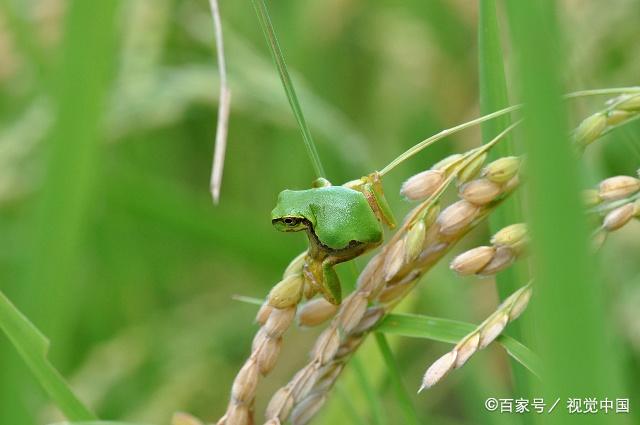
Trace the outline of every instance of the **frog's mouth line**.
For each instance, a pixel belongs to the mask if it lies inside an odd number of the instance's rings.
[[[313,239],[313,241],[317,246],[322,247],[323,250],[332,255],[341,256],[343,253],[363,244],[352,239],[347,246],[338,249],[332,248],[328,246],[321,242],[316,234],[314,229],[312,223],[307,220],[303,220],[303,221],[307,227],[307,233],[310,239]]]
[[[288,228],[285,226],[280,227],[281,231],[288,232],[295,232],[306,231],[311,243],[329,254],[339,256],[345,252],[363,244],[354,240],[350,241],[348,245],[342,248],[336,249],[337,248],[332,248],[322,243],[315,232],[313,224],[308,219],[301,219],[299,223],[304,226],[293,228]],[[277,219],[272,219],[272,224],[283,223],[283,219],[279,218]]]

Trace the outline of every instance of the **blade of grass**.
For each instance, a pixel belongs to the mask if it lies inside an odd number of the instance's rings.
[[[455,344],[468,334],[476,329],[476,325],[458,321],[427,316],[410,314],[389,314],[375,330],[379,332],[408,337],[420,338]],[[537,376],[541,376],[541,364],[538,356],[525,346],[516,340],[506,335],[502,335],[496,339],[507,351],[512,357]]]
[[[48,333],[61,349],[69,346],[64,339],[63,330],[69,329],[68,322],[74,309],[70,302],[77,284],[74,273],[80,252],[79,243],[82,237],[84,218],[90,206],[90,200],[99,151],[101,120],[107,98],[107,88],[111,75],[114,56],[113,38],[118,1],[109,1],[92,4],[79,0],[70,3],[66,21],[65,37],[61,54],[62,61],[55,75],[52,91],[56,114],[56,120],[47,140],[46,169],[39,201],[31,225],[34,230],[30,258],[25,258],[27,270],[31,270],[24,291],[37,287],[39,296],[35,297],[31,294],[22,294],[35,304],[33,310],[38,314],[30,318],[35,322],[51,324],[52,331]],[[31,307],[24,310],[30,312]]]
[[[213,20],[216,45],[219,76],[219,98],[217,124],[215,140],[215,147],[211,177],[210,182],[210,188],[214,203],[217,204],[219,200],[227,140],[229,113],[230,109],[231,93],[227,81],[226,63],[225,58],[223,36],[218,1],[216,0],[210,0],[210,7]]]
[[[307,152],[310,159],[317,178],[325,177],[325,173],[307,123],[302,112],[295,90],[284,59],[283,53],[280,47],[269,15],[267,6],[264,0],[252,0],[255,9],[263,32],[267,40],[281,80],[288,99],[301,131]]]
[[[617,358],[611,347],[612,332],[607,332],[607,319],[604,313],[602,286],[596,277],[596,262],[590,257],[588,249],[588,228],[579,197],[580,181],[579,161],[574,156],[567,136],[566,113],[561,98],[560,72],[563,68],[560,51],[562,40],[554,9],[555,2],[549,1],[524,2],[511,0],[506,2],[508,18],[512,35],[521,92],[525,103],[525,144],[528,154],[528,189],[532,236],[532,248],[538,292],[534,305],[537,335],[546,372],[541,393],[550,399],[576,397],[579,393],[601,398],[617,393]],[[623,419],[593,414],[588,418],[569,415],[565,409],[559,409],[546,418],[545,424],[615,424]]]
[[[479,90],[480,110],[481,116],[505,108],[509,105],[504,67],[496,10],[495,0],[479,0],[478,31],[479,71]],[[490,141],[493,137],[508,126],[510,122],[510,115],[503,115],[493,120],[482,123],[481,126],[483,143]],[[494,149],[497,155],[509,155],[513,149],[511,137],[507,136],[506,140]]]
[[[56,369],[52,366],[47,357],[49,342],[35,326],[0,292],[0,326],[41,385],[67,418],[74,421],[93,420],[97,417],[80,400],[73,392]]]
[[[378,425],[388,425],[387,418],[382,408],[381,399],[380,401],[367,374],[365,367],[359,357],[357,356],[350,360],[355,376],[360,388],[364,394],[369,406],[370,418],[373,424]]]
[[[61,46],[58,65],[50,78],[50,93],[56,119],[48,138],[43,162],[44,168],[39,196],[33,211],[23,223],[26,252],[20,252],[20,278],[11,294],[17,305],[57,343],[50,356],[62,367],[68,366],[73,348],[69,336],[74,327],[74,314],[79,310],[78,292],[81,288],[77,273],[79,268],[84,221],[90,202],[93,176],[97,165],[100,125],[114,56],[113,41],[116,12],[119,1],[91,2],[78,0],[67,3],[64,36]],[[6,394],[33,391],[30,382],[14,371],[18,366],[18,359],[7,357],[3,366],[15,373],[15,379],[1,381],[0,386],[0,423],[31,423],[36,421],[37,409],[8,399],[16,396]],[[50,368],[37,369],[40,381],[47,391],[60,391],[60,380]],[[28,356],[42,356],[40,352],[27,352]],[[59,408],[69,410],[70,406],[63,404]],[[79,419],[93,419],[90,415]]]
[[[384,360],[400,409],[404,417],[404,424],[411,425],[420,425],[420,421],[417,414],[415,407],[411,400],[402,380],[400,370],[396,360],[392,352],[386,337],[383,333],[375,333],[376,342]]]
[[[350,417],[351,421],[350,423],[354,425],[367,425],[367,422],[361,417],[346,390],[340,385],[336,385],[336,392],[344,408],[344,410],[347,416]]]
[[[504,108],[509,104],[504,66],[504,62],[495,0],[479,0],[478,31],[479,75],[480,113],[483,115]],[[504,227],[522,221],[521,204],[517,193],[515,193],[489,217],[489,223],[492,235]],[[523,275],[523,266],[519,263],[503,271],[496,276],[496,281],[499,298],[503,300],[519,288],[519,282],[525,281],[529,278]],[[510,123],[509,114],[481,124],[483,143],[487,143],[497,134],[504,130]],[[529,394],[528,374],[522,369],[514,365],[512,360],[511,368],[513,375],[513,392],[519,396],[524,396]],[[494,158],[515,155],[512,137],[507,136],[504,142],[495,147],[490,155]],[[510,333],[520,340],[524,339],[520,321],[510,324]],[[522,416],[522,423],[532,423],[532,416]]]

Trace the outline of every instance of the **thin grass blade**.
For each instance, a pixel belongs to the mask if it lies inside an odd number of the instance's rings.
[[[336,393],[344,407],[345,414],[349,417],[351,421],[350,423],[354,425],[367,425],[367,423],[363,417],[361,417],[357,410],[357,409],[346,390],[340,385],[336,385]]]
[[[476,329],[476,325],[468,323],[457,321],[421,315],[405,314],[389,314],[381,323],[375,331],[387,334],[399,335],[407,337],[420,338],[455,344],[468,334]],[[506,335],[502,335],[496,339],[507,351],[512,357],[537,376],[541,376],[541,362],[537,355],[528,348],[516,340]]]
[[[76,296],[84,289],[77,273],[84,264],[80,260],[85,252],[82,248],[86,219],[92,204],[91,199],[94,180],[99,164],[103,114],[108,98],[108,89],[115,63],[115,29],[119,0],[92,2],[77,0],[66,2],[63,24],[64,34],[58,51],[55,69],[46,78],[45,88],[55,115],[55,120],[42,150],[39,198],[32,203],[33,209],[22,222],[24,250],[17,250],[20,271],[11,296],[29,315],[29,320],[39,324],[56,343],[55,360],[63,367],[68,366],[73,355],[70,334],[81,306]],[[58,406],[70,419],[91,420],[96,418],[73,394],[58,373],[45,358],[46,344],[40,343],[26,320],[18,320],[18,316],[5,298],[3,305],[7,333],[11,332],[14,343],[40,383]],[[28,379],[19,379],[16,364],[19,359],[2,355],[3,368],[16,377],[0,381],[0,391],[5,397],[0,398],[0,423],[27,423],[29,417],[34,417],[33,407],[16,402],[14,394],[31,390],[32,384]]]
[[[264,0],[252,0],[255,9],[262,29],[268,43],[286,94],[302,134],[306,149],[317,178],[325,177],[325,173],[307,123],[302,111],[294,86],[287,68],[283,53],[278,42],[269,14],[267,5]]]
[[[373,424],[378,425],[388,425],[387,418],[382,408],[382,406],[377,394],[370,380],[365,366],[362,362],[359,357],[355,356],[350,362],[354,372],[357,381],[369,405],[370,419]]]
[[[401,377],[400,369],[386,337],[383,333],[376,333],[375,336],[379,350],[385,362],[397,401],[404,418],[404,424],[411,425],[420,425],[420,421],[417,414],[415,407],[405,387]]]

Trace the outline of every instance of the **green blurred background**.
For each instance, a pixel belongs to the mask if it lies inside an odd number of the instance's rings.
[[[208,190],[218,92],[213,32],[207,0],[76,0],[1,0],[0,13],[0,289],[51,338],[51,360],[101,417],[165,425],[175,410],[185,410],[212,421],[224,411],[232,379],[250,349],[255,306],[232,300],[234,294],[263,298],[291,258],[305,247],[304,235],[282,235],[271,228],[269,213],[280,189],[308,187],[314,175],[249,0],[221,3],[232,97],[232,110],[221,205],[213,207]],[[362,0],[305,0],[272,3],[272,17],[330,181],[340,183],[379,169],[404,150],[437,131],[478,115],[477,5],[469,0],[419,0],[366,2]],[[568,0],[559,2],[561,26],[566,39],[565,84],[568,90],[635,85],[640,74],[639,2],[631,0],[608,2]],[[509,424],[518,418],[484,413],[484,398],[512,396],[509,364],[501,348],[491,347],[425,395],[412,397],[425,424]],[[620,340],[627,394],[619,396],[640,399],[640,266],[637,243],[640,227],[636,222],[612,237],[602,253],[608,308]],[[447,270],[446,261],[432,271],[401,309],[478,323],[493,310],[498,300],[492,280],[458,279]],[[0,335],[0,424],[46,424],[60,419],[8,341]],[[640,163],[637,122],[613,133],[586,154],[590,183],[615,174],[632,175]],[[480,143],[479,128],[441,142],[390,174],[384,184],[398,218],[411,207],[397,195],[401,182],[449,153],[460,152]],[[292,330],[278,366],[259,389],[257,410],[260,415],[270,394],[302,366],[317,331]],[[390,338],[406,385],[413,395],[425,367],[448,349],[445,344]],[[355,423],[344,413],[352,407],[366,424],[371,420],[367,402],[348,369],[336,393],[316,423]],[[392,423],[401,423],[377,347],[366,344],[360,356]],[[602,104],[602,99],[571,102],[572,125]],[[453,253],[486,242],[490,232],[481,225]],[[500,8],[508,81],[512,68],[508,32]],[[349,281],[349,268],[339,270]]]

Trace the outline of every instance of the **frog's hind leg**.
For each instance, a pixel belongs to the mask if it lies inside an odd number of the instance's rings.
[[[385,196],[384,193],[379,175],[375,173],[365,178],[367,182],[362,186],[360,190],[364,195],[377,218],[391,229],[396,228],[396,220]]]
[[[322,262],[322,272],[323,276],[321,290],[326,300],[335,305],[339,305],[342,300],[342,296],[341,285],[337,274],[334,268],[335,262],[328,258]]]

